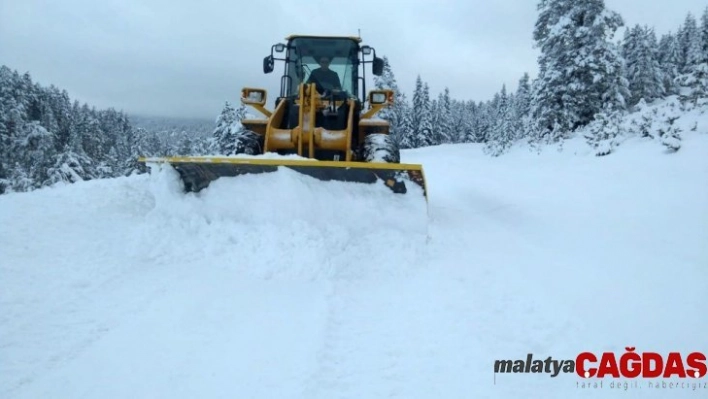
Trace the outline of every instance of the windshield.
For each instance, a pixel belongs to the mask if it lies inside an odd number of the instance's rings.
[[[358,65],[358,44],[354,40],[343,38],[295,38],[289,43],[288,54],[288,74],[290,82],[285,95],[296,95],[299,84],[303,82],[322,82],[324,87],[318,85],[318,92],[323,88],[330,89],[338,81],[338,89],[345,91],[352,95],[356,95],[357,91]],[[330,82],[324,82],[323,76],[329,78]]]

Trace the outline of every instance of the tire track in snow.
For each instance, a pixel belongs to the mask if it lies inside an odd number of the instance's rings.
[[[361,283],[335,282],[329,294],[327,320],[324,329],[323,343],[318,356],[319,362],[302,397],[315,398],[352,398],[361,397],[363,391],[374,397],[395,397],[397,378],[401,373],[397,367],[398,361],[395,347],[391,346],[390,338],[392,334],[388,325],[377,317],[382,317],[382,312],[370,314],[360,302],[363,291],[367,290],[366,285]]]

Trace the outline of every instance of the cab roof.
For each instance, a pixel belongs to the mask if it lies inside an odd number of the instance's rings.
[[[286,37],[285,39],[289,41],[293,39],[300,38],[313,38],[318,39],[316,38],[327,39],[347,39],[355,41],[359,43],[363,42],[361,38],[356,36],[342,36],[312,35],[308,35],[294,34]]]

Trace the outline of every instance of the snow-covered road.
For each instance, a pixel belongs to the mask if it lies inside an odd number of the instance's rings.
[[[525,358],[528,352],[540,358],[569,359],[584,351],[623,353],[625,346],[636,346],[638,351],[708,351],[708,318],[705,311],[708,291],[708,136],[691,134],[680,152],[668,156],[656,143],[632,142],[608,158],[549,152],[538,155],[520,149],[496,159],[483,155],[477,145],[442,146],[405,152],[404,162],[423,163],[430,190],[429,225],[425,225],[426,204],[412,196],[393,196],[383,187],[355,187],[319,182],[288,173],[220,180],[200,195],[182,196],[171,173],[89,182],[0,198],[0,397],[17,398],[173,397],[330,398],[608,397],[610,388],[579,390],[577,375],[494,375],[494,360]],[[695,389],[629,389],[622,397],[705,397],[708,388]]]

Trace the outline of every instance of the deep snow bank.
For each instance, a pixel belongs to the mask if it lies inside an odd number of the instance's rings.
[[[299,276],[309,278],[343,275],[351,277],[373,273],[395,274],[407,270],[416,263],[426,243],[427,227],[427,205],[420,189],[409,184],[409,195],[396,195],[381,184],[356,184],[337,182],[323,182],[287,169],[269,174],[219,179],[199,193],[183,194],[177,173],[169,167],[155,169],[149,184],[156,202],[143,224],[141,247],[136,250],[151,262],[197,261],[205,257],[260,276]]]

